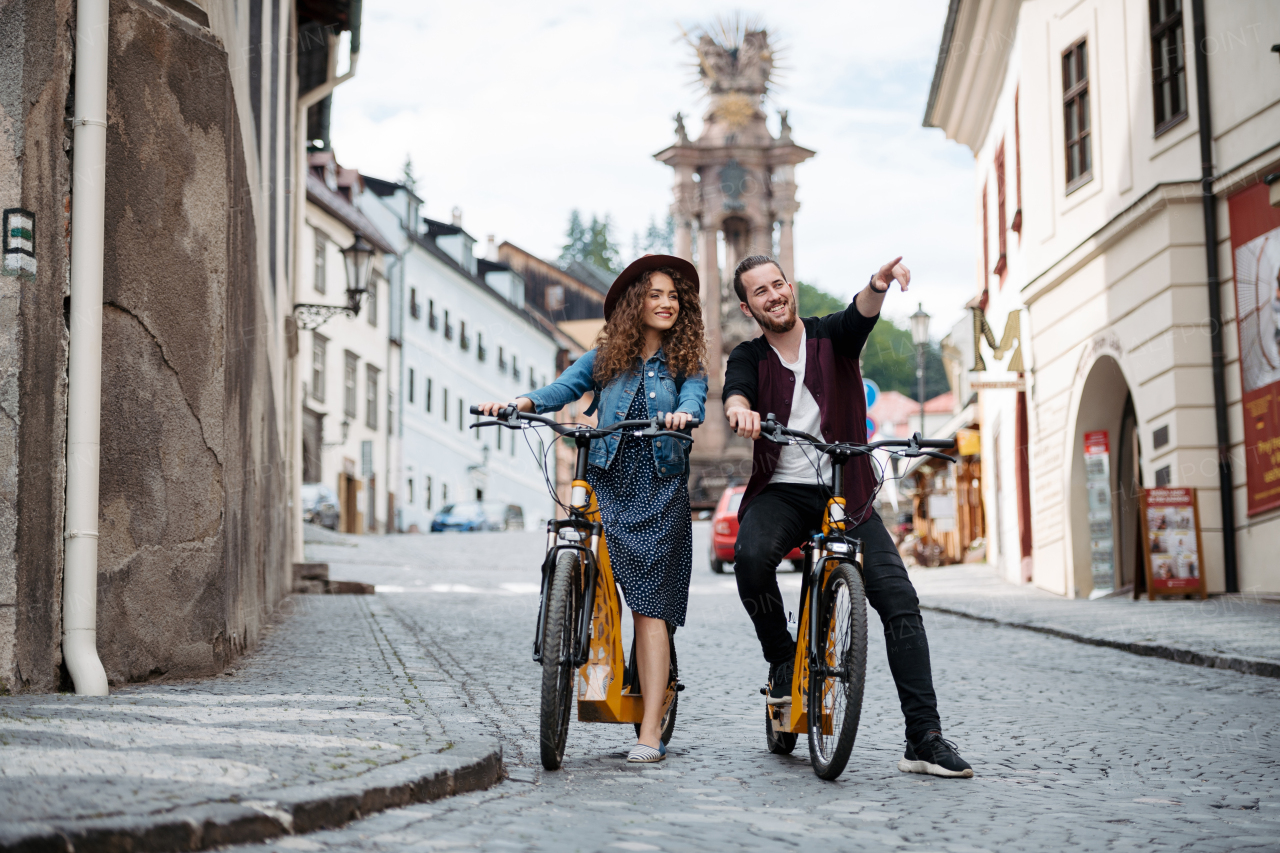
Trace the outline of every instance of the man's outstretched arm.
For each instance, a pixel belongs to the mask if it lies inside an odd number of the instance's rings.
[[[911,275],[909,270],[901,262],[903,257],[899,257],[881,267],[868,284],[855,298],[855,303],[860,314],[868,318],[877,316],[880,312],[886,296],[893,282],[898,281],[903,292],[908,291]]]

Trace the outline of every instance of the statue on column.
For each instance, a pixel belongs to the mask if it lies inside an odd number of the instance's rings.
[[[750,465],[750,443],[728,434],[718,409],[724,357],[738,342],[759,335],[759,329],[741,314],[732,284],[733,266],[746,255],[774,253],[774,223],[785,223],[781,252],[784,272],[792,278],[791,227],[798,204],[795,199],[794,167],[816,153],[793,143],[787,111],[780,111],[780,133],[776,138],[769,132],[763,107],[773,88],[776,52],[763,25],[738,18],[719,21],[687,35],[707,105],[698,139],[689,139],[682,113],[676,113],[676,143],[654,156],[675,170],[672,209],[678,222],[698,223],[697,260],[704,289],[710,387],[707,423],[701,428],[692,455],[691,495],[696,504],[715,499],[728,481],[744,480]],[[726,266],[720,270],[717,242],[723,242]],[[676,240],[692,254],[692,234]]]

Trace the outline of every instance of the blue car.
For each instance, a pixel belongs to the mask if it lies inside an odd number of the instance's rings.
[[[514,530],[520,530],[524,528],[522,508],[517,505],[509,505],[498,502],[484,502],[474,501],[447,505],[432,519],[431,532],[457,531],[462,532]]]

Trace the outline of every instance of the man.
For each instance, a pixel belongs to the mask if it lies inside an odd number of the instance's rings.
[[[894,280],[906,292],[911,276],[899,257],[882,267],[845,310],[823,317],[798,320],[796,291],[774,259],[759,254],[744,259],[735,270],[734,285],[743,312],[759,324],[763,336],[739,344],[729,357],[723,393],[725,413],[732,429],[740,436],[759,440],[762,414],[774,413],[780,423],[832,442],[866,442],[866,404],[858,358]],[[821,525],[831,471],[829,458],[795,445],[782,447],[769,441],[755,441],[752,474],[739,508],[740,527],[735,547],[735,571],[740,597],[752,620],[769,668],[769,704],[790,702],[795,644],[790,635],[775,572],[783,556]],[[883,621],[888,657],[906,720],[907,746],[899,770],[948,777],[971,777],[974,773],[952,744],[943,738],[932,681],[928,646],[915,592],[892,539],[871,503],[877,480],[869,458],[858,455],[846,465],[846,496],[853,537],[862,540],[866,597]]]

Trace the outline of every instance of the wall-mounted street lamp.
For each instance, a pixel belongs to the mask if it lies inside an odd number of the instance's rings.
[[[322,442],[322,447],[331,447],[340,446],[346,443],[349,434],[350,424],[349,419],[344,418],[340,425],[341,435],[340,441],[336,442]]]
[[[930,319],[930,315],[923,311],[922,303],[919,303],[918,310],[910,316],[912,340],[917,350],[917,369],[918,391],[920,406],[920,435],[927,437],[925,426],[925,349],[929,341],[928,331]]]
[[[358,317],[362,299],[367,293],[375,248],[357,231],[352,245],[342,250],[347,283],[346,295],[347,305],[294,304],[292,314],[299,329],[315,330],[337,314],[345,314],[351,317]]]

